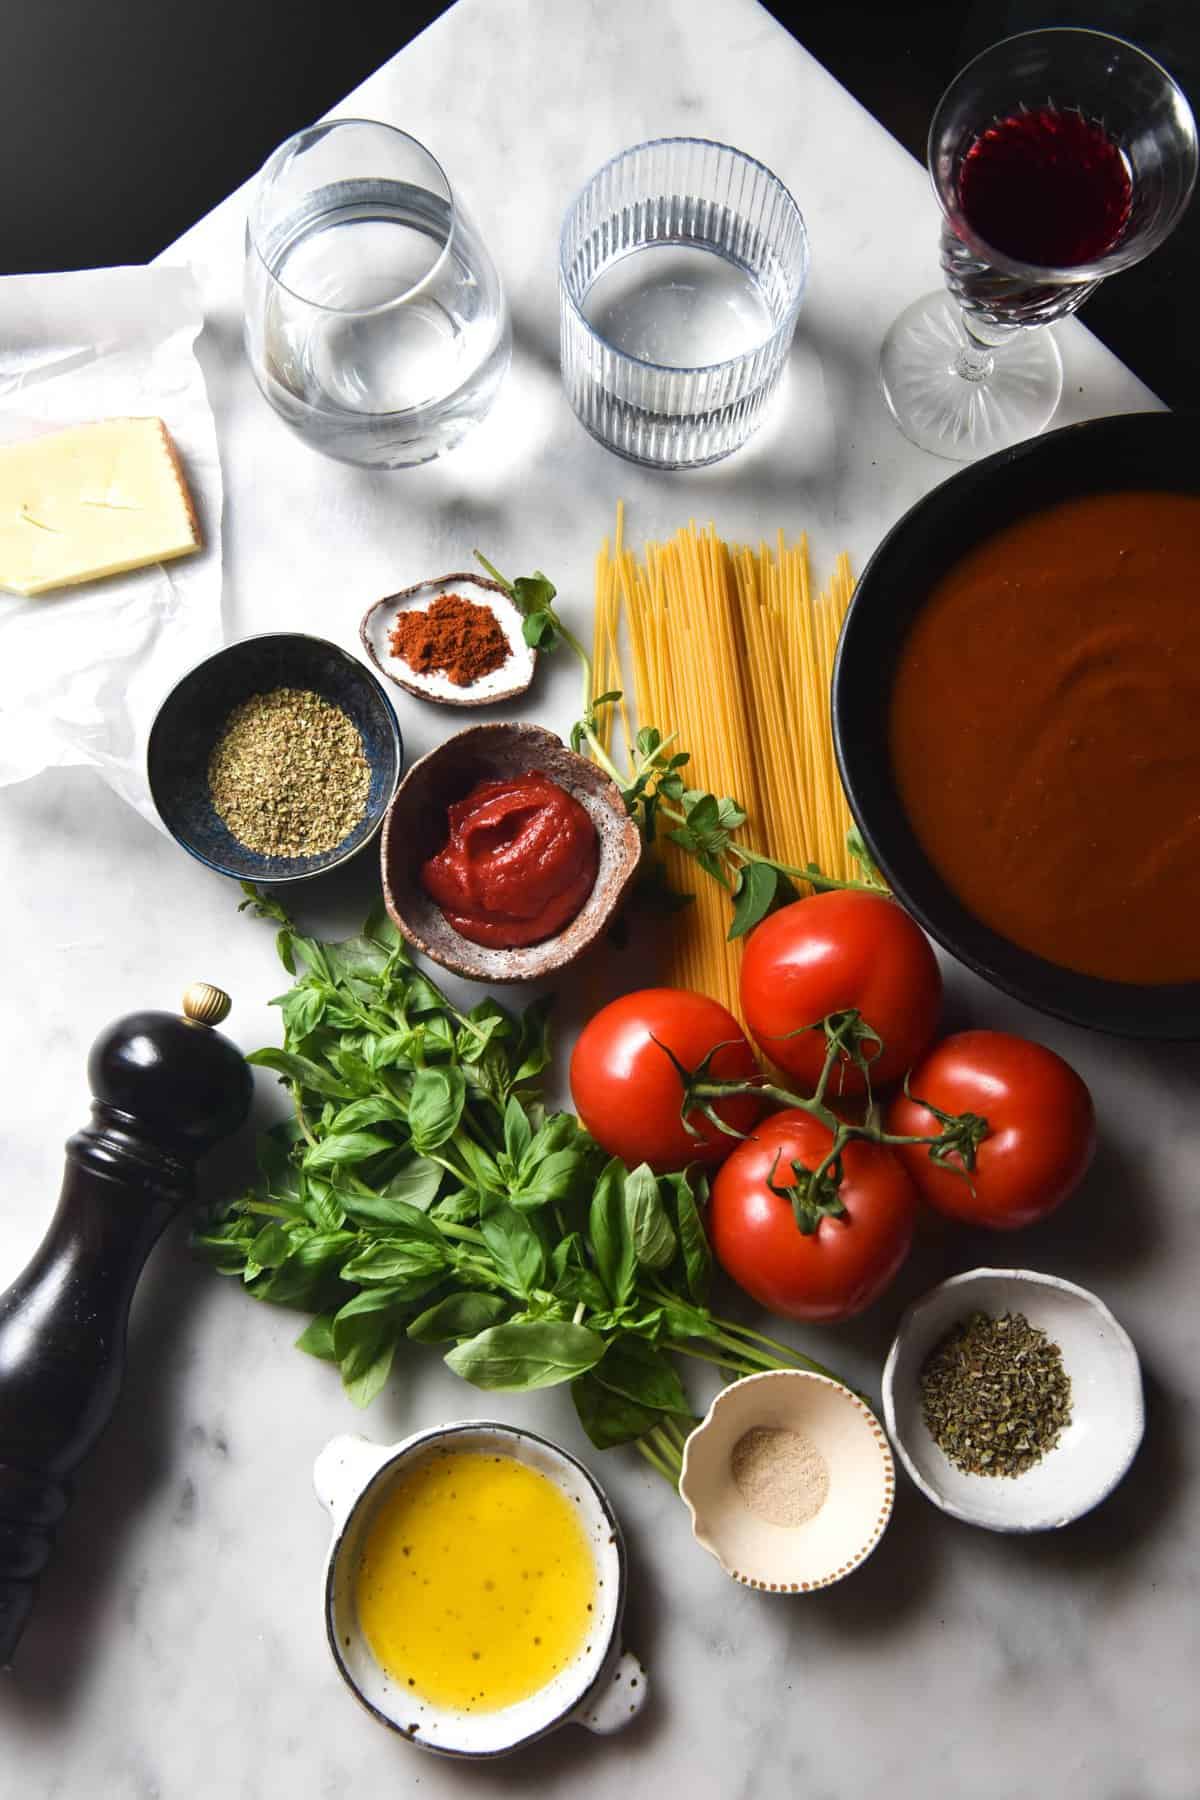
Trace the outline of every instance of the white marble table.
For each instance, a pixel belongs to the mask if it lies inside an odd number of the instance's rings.
[[[292,1351],[296,1316],[257,1305],[191,1262],[180,1231],[156,1251],[136,1303],[127,1388],[110,1430],[87,1467],[14,1671],[0,1682],[0,1795],[91,1800],[513,1794],[529,1784],[556,1795],[806,1796],[806,1800],[1002,1800],[1035,1792],[1072,1800],[1193,1800],[1200,1787],[1194,1680],[1200,1564],[1197,1542],[1199,1157],[1194,1055],[1107,1042],[1040,1019],[952,969],[953,1018],[1027,1029],[1068,1053],[1094,1088],[1103,1144],[1088,1186],[1057,1220],[998,1251],[1096,1287],[1132,1332],[1145,1358],[1151,1421],[1141,1459],[1117,1496],[1075,1529],[1026,1543],[993,1537],[942,1518],[904,1483],[891,1530],[867,1568],[843,1585],[797,1602],[735,1588],[691,1541],[683,1508],[633,1454],[587,1447],[565,1393],[490,1399],[453,1381],[432,1352],[408,1356],[364,1423],[382,1441],[451,1416],[500,1415],[547,1430],[596,1466],[626,1523],[634,1572],[627,1636],[649,1667],[653,1698],[634,1728],[607,1742],[570,1729],[506,1764],[464,1768],[421,1755],[365,1718],[336,1678],[323,1641],[318,1586],[327,1528],[309,1486],[312,1457],[330,1435],[358,1425],[330,1369]],[[859,567],[887,526],[950,468],[907,447],[884,415],[874,387],[874,351],[892,315],[938,280],[934,207],[921,169],[751,0],[465,0],[338,107],[402,124],[438,151],[482,223],[513,302],[515,369],[494,417],[453,457],[412,474],[374,477],[323,461],[292,440],[256,395],[238,345],[242,195],[234,195],[167,255],[198,267],[209,310],[203,349],[226,478],[225,589],[228,635],[293,626],[353,644],[364,602],[485,547],[502,568],[551,571],[575,620],[589,618],[591,558],[624,494],[635,539],[710,515],[730,538],[807,525],[820,567],[844,544]],[[813,269],[785,398],[759,440],[735,459],[690,477],[641,473],[608,456],[578,428],[558,390],[554,261],[558,220],[576,184],[620,146],[672,131],[731,140],[770,164],[795,192],[812,231]],[[203,871],[81,771],[7,790],[0,812],[5,997],[0,1086],[8,1101],[0,1287],[18,1271],[42,1233],[61,1173],[60,1140],[84,1118],[86,1047],[108,1019],[136,1005],[168,1005],[198,975],[234,992],[233,1034],[247,1048],[276,1039],[267,999],[283,986],[266,929],[235,917],[233,887]],[[996,1256],[994,1243],[957,1235],[923,1244],[895,1290],[859,1324],[805,1340],[870,1389],[902,1303],[943,1274]],[[1076,323],[1059,331],[1067,375],[1063,421],[1158,403]],[[369,865],[309,902],[311,923],[349,929],[370,896]],[[400,696],[410,752],[426,748],[448,722]],[[561,725],[571,707],[566,669],[555,672],[531,709]]]

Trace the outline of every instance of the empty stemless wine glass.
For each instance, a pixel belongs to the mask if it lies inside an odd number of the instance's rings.
[[[257,180],[247,221],[243,322],[247,352],[258,386],[281,418],[312,447],[339,460],[368,467],[399,468],[427,462],[453,447],[489,410],[510,362],[512,329],[498,274],[478,233],[436,159],[415,139],[391,125],[363,119],[338,119],[303,130],[272,153]]]
[[[1158,62],[1122,39],[1085,29],[1051,28],[1015,35],[981,53],[957,76],[938,103],[928,138],[928,164],[943,217],[941,257],[948,290],[915,302],[895,322],[882,348],[879,376],[885,399],[900,429],[918,446],[954,460],[971,460],[1040,433],[1051,419],[1061,398],[1063,365],[1047,324],[1077,310],[1103,278],[1145,259],[1173,229],[1188,202],[1197,172],[1197,133],[1192,112],[1181,90]]]

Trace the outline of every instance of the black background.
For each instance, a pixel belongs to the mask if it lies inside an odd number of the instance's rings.
[[[0,0],[0,63],[4,74],[3,184],[0,188],[0,274],[146,262],[255,171],[277,143],[324,112],[446,9],[436,4],[366,7],[358,0],[5,0]],[[935,0],[775,0],[768,9],[909,148],[920,156],[935,100],[960,66],[991,41],[1035,26],[1070,23],[1118,32],[1160,57],[1200,111],[1200,2],[1193,0],[1056,0],[1053,9],[1024,0]],[[1083,311],[1085,322],[1169,404],[1200,407],[1200,371],[1193,318],[1200,293],[1200,201],[1150,261],[1103,285]]]

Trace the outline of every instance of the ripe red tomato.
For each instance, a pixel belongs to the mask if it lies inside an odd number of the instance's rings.
[[[663,1045],[691,1072],[719,1045],[708,1071],[717,1080],[751,1080],[760,1072],[753,1051],[737,1021],[715,1000],[683,989],[651,988],[633,992],[605,1006],[587,1024],[577,1040],[571,1059],[570,1081],[575,1108],[588,1131],[604,1149],[631,1167],[646,1161],[658,1174],[681,1169],[691,1163],[715,1164],[728,1154],[738,1142],[700,1114],[691,1115],[702,1136],[692,1138],[681,1120],[682,1082]],[[761,1115],[764,1103],[752,1094],[721,1101],[715,1110],[736,1132],[749,1132]]]
[[[833,1141],[829,1129],[806,1113],[790,1109],[768,1118],[728,1158],[716,1176],[711,1195],[709,1226],[713,1249],[724,1270],[757,1301],[777,1314],[814,1322],[837,1322],[859,1313],[885,1290],[906,1258],[912,1239],[917,1197],[903,1167],[886,1147],[853,1140],[842,1153],[843,1177],[838,1193],[846,1215],[821,1218],[811,1235],[801,1232],[789,1200],[771,1190],[789,1183],[793,1161],[811,1169],[818,1167]]]
[[[815,895],[787,906],[766,918],[749,936],[741,967],[741,1003],[752,1033],[765,1055],[812,1093],[824,1064],[826,1044],[823,1032],[802,1030],[837,1012],[855,1007],[883,1043],[883,1049],[870,1065],[873,1088],[898,1079],[925,1050],[936,1031],[942,992],[941,973],[929,942],[914,921],[889,897],[844,889]],[[862,1071],[844,1062],[832,1078],[829,1094],[860,1094],[866,1089]]]
[[[940,1123],[920,1102],[924,1100],[946,1113],[970,1112],[987,1119],[990,1132],[979,1145],[971,1181],[930,1161],[926,1147],[894,1147],[923,1196],[940,1213],[997,1229],[1018,1229],[1047,1215],[1073,1191],[1088,1168],[1095,1146],[1094,1111],[1089,1090],[1075,1071],[1056,1053],[1037,1043],[996,1031],[971,1030],[942,1039],[912,1072],[908,1083],[914,1100],[898,1094],[887,1112],[886,1131],[899,1135],[934,1135]]]

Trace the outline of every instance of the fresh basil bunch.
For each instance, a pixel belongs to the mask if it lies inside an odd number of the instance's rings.
[[[684,1173],[664,1177],[608,1159],[571,1113],[546,1113],[538,1085],[550,1058],[546,1001],[513,1015],[490,998],[462,1013],[416,965],[380,907],[357,938],[331,943],[300,935],[278,904],[247,883],[245,907],[280,924],[276,948],[294,983],[280,998],[285,1047],[256,1052],[248,1060],[277,1072],[292,1096],[292,1117],[260,1138],[257,1185],[196,1231],[193,1246],[222,1273],[240,1277],[252,1297],[314,1313],[298,1346],[338,1365],[347,1394],[363,1407],[380,1391],[402,1341],[451,1344],[444,1360],[477,1388],[515,1392],[569,1381],[584,1429],[600,1448],[635,1440],[654,1466],[676,1479],[684,1432],[694,1418],[672,1356],[696,1356],[734,1376],[767,1368],[821,1365],[708,1311],[711,1258],[702,1218],[705,1183]]]

